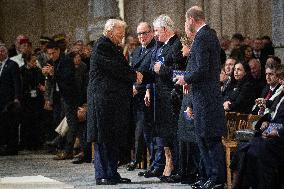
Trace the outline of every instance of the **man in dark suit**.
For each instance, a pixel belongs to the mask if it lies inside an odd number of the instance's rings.
[[[197,33],[194,39],[188,61],[187,69],[188,73],[184,77],[180,77],[177,83],[182,84],[186,83],[191,85],[193,111],[194,115],[194,121],[199,149],[201,154],[201,159],[205,169],[206,173],[200,173],[202,177],[198,182],[192,185],[192,188],[200,188],[204,189],[213,188],[222,188],[225,181],[225,163],[224,152],[221,140],[222,135],[225,133],[225,124],[224,111],[222,105],[222,100],[219,82],[220,66],[220,45],[217,37],[211,30],[209,26],[205,24],[205,16],[203,11],[200,7],[194,6],[189,9],[186,14],[185,30],[187,34],[190,30]]]
[[[144,98],[146,91],[146,83],[144,82],[141,84],[134,83],[133,88],[133,110],[134,120],[136,125],[135,132],[135,142],[134,155],[135,159],[128,165],[127,170],[134,170],[138,163],[142,161],[143,146],[143,137],[150,152],[152,152],[150,148],[152,139],[152,131],[151,120],[149,120],[150,115],[150,108],[145,106]],[[132,58],[130,63],[134,70],[141,72],[143,75],[143,81],[147,80],[147,77],[151,74],[150,69],[152,50],[155,45],[155,40],[153,39],[154,35],[153,31],[150,25],[145,22],[140,22],[137,27],[137,31],[138,39],[141,45],[134,49],[131,55]]]
[[[44,68],[48,76],[48,80],[52,83],[53,88],[52,92],[53,100],[53,108],[59,105],[55,103],[61,103],[63,108],[63,113],[66,117],[69,128],[65,139],[66,143],[65,143],[63,152],[60,153],[53,159],[58,160],[73,159],[73,146],[75,141],[75,137],[77,133],[78,125],[77,115],[78,101],[78,90],[76,85],[75,72],[75,67],[72,59],[68,56],[61,52],[57,43],[51,41],[47,46],[47,53],[50,59],[47,64]],[[57,100],[54,99],[57,97]]]
[[[265,67],[266,81],[267,84],[266,85],[262,91],[260,98],[256,99],[256,103],[253,108],[252,110],[252,114],[258,115],[262,115],[266,113],[275,110],[270,110],[271,107],[274,102],[277,98],[275,97],[277,96],[282,92],[282,88],[280,82],[279,84],[279,79],[276,75],[276,71],[280,65],[279,63],[270,63],[268,62]]]
[[[239,173],[239,175],[233,179],[236,179],[233,186],[236,188],[255,188],[259,189],[274,188],[282,188],[277,182],[278,174],[277,168],[282,172],[284,164],[284,105],[283,88],[282,90],[282,94],[279,95],[280,99],[276,107],[274,114],[269,113],[260,118],[256,125],[256,129],[262,133],[262,137],[256,137],[249,141],[245,146],[241,147],[239,152],[245,153],[245,160],[239,160],[238,165],[242,169],[237,170],[233,168],[231,163],[231,168]],[[276,75],[279,79],[281,85],[284,86],[284,66],[282,65],[276,70]]]
[[[18,152],[17,146],[18,144],[18,131],[19,119],[18,110],[20,103],[19,101],[22,94],[22,87],[20,75],[20,70],[18,64],[8,58],[8,49],[4,46],[0,44],[0,145],[5,145],[5,148],[0,151],[0,155],[16,155]]]
[[[114,19],[110,19],[105,23],[104,36],[100,37],[94,46],[91,58],[90,67],[88,91],[88,128],[91,123],[95,130],[95,176],[97,185],[114,185],[118,183],[128,183],[132,181],[130,179],[122,178],[117,171],[118,163],[120,157],[130,146],[129,141],[130,135],[129,131],[131,110],[130,110],[132,94],[132,87],[135,81],[141,84],[143,76],[140,72],[135,72],[129,65],[118,45],[122,42],[125,32],[126,23],[120,20]]]

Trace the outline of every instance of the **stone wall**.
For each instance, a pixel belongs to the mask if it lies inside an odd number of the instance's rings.
[[[9,46],[14,42],[15,38],[18,34],[24,34],[30,37],[31,41],[33,42],[34,46],[38,45],[40,35],[52,36],[57,33],[64,32],[71,35],[71,37],[75,37],[77,32],[83,33],[82,29],[85,30],[87,24],[88,0],[76,0],[72,1],[68,0],[0,0],[0,38],[3,38],[5,43]]]
[[[36,45],[40,35],[45,35],[50,36],[56,33],[62,32],[69,33],[73,37],[87,39],[97,37],[101,32],[104,23],[108,16],[113,15],[117,15],[115,7],[118,0],[46,0],[0,0],[0,36],[9,46],[13,42],[15,37],[21,33],[28,35]],[[179,34],[184,32],[185,13],[188,8],[194,5],[199,5],[204,8],[206,15],[206,20],[217,32],[219,36],[224,36],[231,37],[233,33],[238,32],[242,33],[246,36],[253,38],[264,35],[272,36],[272,0],[176,0],[124,0],[124,14],[125,20],[129,26],[128,33],[135,35],[137,24],[141,21],[146,21],[152,23],[157,16],[164,13],[168,14],[175,21]],[[93,4],[93,15],[93,19],[90,18],[90,4]],[[90,37],[90,29],[94,37]],[[105,11],[110,7],[111,12]],[[96,23],[92,26],[90,21]]]
[[[264,35],[268,35],[271,36],[271,0],[249,0],[251,1],[243,0],[155,0],[151,1],[145,0],[125,0],[125,21],[130,25],[129,32],[131,33],[135,33],[137,23],[143,20],[152,23],[154,18],[163,13],[167,13],[174,20],[179,31],[183,32],[185,19],[184,16],[187,9],[194,5],[202,6],[205,11],[207,23],[211,25],[217,32],[219,36],[226,36],[231,37],[233,33],[239,32],[249,37],[253,38]]]

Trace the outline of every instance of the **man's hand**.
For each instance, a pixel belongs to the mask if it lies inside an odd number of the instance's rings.
[[[146,92],[144,99],[145,104],[148,108],[150,105],[150,89],[147,89]]]
[[[136,71],[137,76],[136,77],[136,82],[139,84],[141,84],[143,80],[143,74],[140,72]]]
[[[229,111],[227,110],[231,110],[230,109],[231,102],[229,101],[225,101],[223,104],[224,110]]]
[[[136,88],[135,87],[134,85],[133,87],[133,98],[136,94],[137,95],[138,92]]]
[[[183,94],[188,94],[189,92],[190,86],[188,84],[184,84],[186,85],[183,85]]]
[[[192,108],[188,107],[187,108],[184,112],[186,112],[188,116],[188,117],[193,118],[194,116]]]
[[[255,101],[255,102],[258,106],[262,106],[266,107],[266,100],[263,98],[257,98]]]
[[[179,85],[186,85],[187,84],[184,79],[184,76],[178,76],[174,79],[177,79],[176,84]]]
[[[154,69],[155,73],[159,74],[161,66],[161,63],[159,62],[155,62]]]
[[[263,122],[260,128],[261,131],[263,131],[268,127],[269,123],[270,122],[265,122],[267,121]]]
[[[86,120],[86,116],[87,108],[85,107],[79,107],[77,113],[77,115],[79,122],[82,122]]]
[[[48,64],[42,68],[42,71],[43,75],[47,76],[48,75],[53,76],[54,74],[54,67],[49,64]]]
[[[270,138],[279,137],[279,134],[277,129],[275,128],[274,127],[270,133],[263,132],[262,136],[264,137],[262,138]]]

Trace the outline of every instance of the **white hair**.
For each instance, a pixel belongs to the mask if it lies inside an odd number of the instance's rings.
[[[0,48],[5,50],[6,52],[7,54],[8,52],[8,50],[4,43],[0,43]]]
[[[114,28],[117,27],[121,27],[126,28],[127,25],[126,24],[124,21],[116,19],[111,19],[107,20],[107,21],[104,28],[103,34],[106,35],[107,35],[108,32],[113,31]]]
[[[154,20],[153,25],[155,27],[164,27],[172,31],[174,31],[174,23],[171,18],[167,15],[165,14],[163,14],[161,15]]]

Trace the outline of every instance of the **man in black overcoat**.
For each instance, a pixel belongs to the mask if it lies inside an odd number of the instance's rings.
[[[18,112],[20,105],[19,101],[22,94],[22,82],[20,76],[20,70],[18,64],[8,58],[8,49],[4,45],[0,45],[0,147],[4,144],[4,148],[0,150],[0,155],[16,155],[18,152],[18,136],[19,116]]]
[[[95,176],[97,185],[114,185],[118,183],[127,183],[132,181],[130,179],[122,178],[117,171],[119,157],[124,150],[129,147],[129,135],[130,117],[131,113],[130,110],[133,86],[135,81],[141,84],[143,76],[140,72],[135,72],[129,65],[118,45],[121,43],[125,33],[125,22],[115,19],[110,19],[105,23],[104,36],[100,37],[94,46],[91,58],[90,67],[88,93],[88,125],[94,122],[95,132]]]
[[[194,188],[222,188],[225,181],[225,163],[224,152],[221,139],[222,136],[225,132],[225,124],[224,111],[222,105],[222,100],[219,82],[220,66],[220,45],[217,36],[212,31],[209,26],[205,24],[205,18],[203,10],[200,7],[194,6],[187,11],[186,16],[185,31],[187,32],[192,31],[196,33],[192,46],[188,61],[189,63],[186,70],[188,71],[184,77],[180,77],[177,83],[182,84],[188,83],[187,84],[191,85],[193,111],[196,134],[202,162],[204,166],[206,173],[201,173],[202,178],[196,183],[191,186]]]

